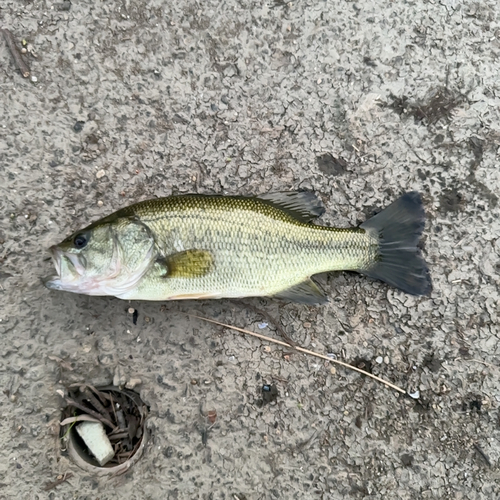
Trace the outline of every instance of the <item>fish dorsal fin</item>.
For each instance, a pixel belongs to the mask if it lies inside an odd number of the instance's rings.
[[[160,258],[157,262],[165,267],[164,278],[191,278],[204,276],[212,269],[214,261],[212,254],[206,250],[192,249],[172,254],[164,258]]]
[[[259,195],[257,198],[266,202],[286,212],[293,217],[303,222],[309,222],[325,212],[325,208],[319,198],[313,192],[279,192],[275,193],[268,193],[263,195]]]
[[[328,299],[315,283],[310,279],[308,279],[301,283],[274,295],[275,298],[311,305],[316,304],[322,304],[326,303]]]

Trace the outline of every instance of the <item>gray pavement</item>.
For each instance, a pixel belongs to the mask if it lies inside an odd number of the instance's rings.
[[[500,143],[500,8],[496,1],[246,1],[122,1],[66,2],[4,0],[0,6],[0,24],[31,44],[35,55],[28,58],[35,81],[21,77],[4,42],[0,43],[0,329],[0,449],[0,499],[337,499],[492,499],[500,496],[499,389],[500,173],[497,154]],[[318,278],[331,300],[326,306],[314,307],[253,299],[246,302],[277,317],[288,335],[300,345],[365,368],[421,397],[417,402],[355,373],[328,364],[185,316],[187,311],[277,337],[273,328],[258,329],[263,319],[249,307],[229,301],[169,303],[124,302],[113,298],[89,297],[46,291],[39,279],[53,272],[47,248],[77,229],[121,207],[143,199],[180,193],[254,194],[290,189],[311,189],[320,195],[328,209],[319,223],[346,227],[360,222],[407,190],[419,190],[429,214],[422,245],[435,284],[431,297],[414,298],[355,274],[335,273]],[[143,458],[123,477],[100,479],[78,469],[61,450],[57,427],[63,402],[57,392],[72,383],[110,384],[140,378],[136,389],[150,407],[150,440]],[[260,406],[262,383],[275,383],[280,392],[276,402]],[[43,485],[69,470],[74,476],[48,492]],[[139,310],[138,324],[134,326],[128,307]],[[206,417],[209,411],[218,413],[214,424]]]

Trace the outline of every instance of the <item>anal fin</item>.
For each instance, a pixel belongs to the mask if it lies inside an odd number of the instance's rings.
[[[319,304],[327,303],[328,299],[315,283],[310,278],[305,281],[273,296],[277,298],[310,305]]]

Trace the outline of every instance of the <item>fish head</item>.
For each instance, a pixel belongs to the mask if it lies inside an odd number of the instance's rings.
[[[71,235],[62,242],[50,248],[57,275],[43,280],[46,288],[90,295],[107,295],[118,296],[134,288],[155,260],[155,239],[149,228],[144,224],[132,218],[117,218],[109,220],[105,219]]]

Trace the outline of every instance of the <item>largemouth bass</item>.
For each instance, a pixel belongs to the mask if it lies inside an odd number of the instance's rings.
[[[312,275],[329,271],[350,270],[381,280],[410,294],[425,295],[431,292],[431,282],[427,267],[417,247],[424,225],[424,210],[419,194],[415,192],[407,193],[385,209],[356,228],[337,228],[315,225],[310,222],[325,210],[314,194],[305,192],[290,192],[251,197],[232,197],[195,195],[175,196],[141,202],[120,210],[75,233],[51,249],[57,276],[44,280],[47,288],[84,294],[115,296],[122,299],[155,300],[201,299],[231,297],[270,296],[311,304],[326,302],[326,296],[311,279]]]

